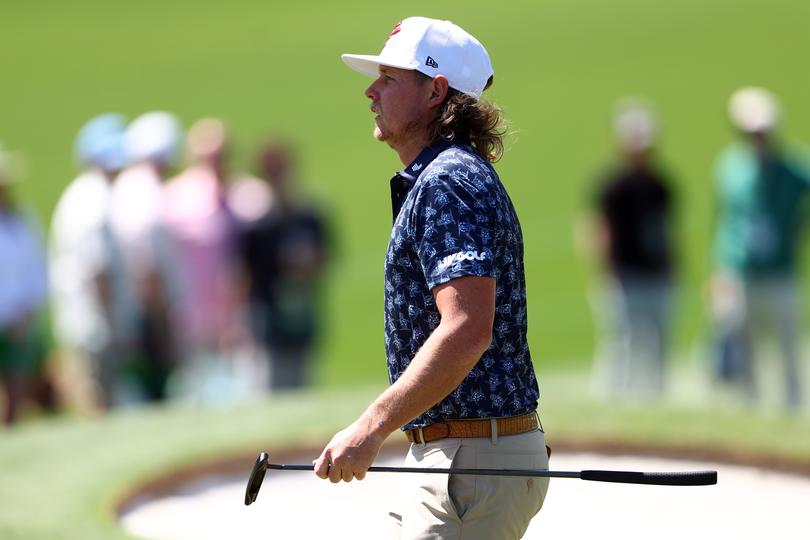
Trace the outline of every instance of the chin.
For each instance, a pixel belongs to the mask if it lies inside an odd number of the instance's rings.
[[[379,127],[375,125],[373,132],[373,135],[376,140],[381,141],[385,141],[387,137],[386,136]]]

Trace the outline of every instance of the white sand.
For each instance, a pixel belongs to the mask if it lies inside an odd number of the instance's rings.
[[[810,539],[810,479],[749,468],[708,463],[645,458],[560,453],[553,456],[551,467],[556,470],[605,469],[655,471],[718,470],[719,485],[707,487],[670,487],[609,484],[571,479],[552,479],[546,503],[529,528],[525,539],[719,539]],[[137,537],[151,540],[302,539],[379,539],[404,476],[398,474],[370,473],[364,481],[333,485],[307,472],[269,471],[257,500],[251,507],[244,506],[245,477],[209,477],[184,487],[172,496],[136,503],[121,516],[124,528]],[[399,459],[380,459],[376,464],[399,465]],[[309,462],[304,455],[297,463]]]

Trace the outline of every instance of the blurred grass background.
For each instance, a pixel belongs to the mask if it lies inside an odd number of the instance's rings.
[[[572,226],[586,204],[593,177],[612,155],[608,118],[615,99],[628,94],[647,96],[658,106],[663,124],[662,158],[678,182],[680,209],[681,296],[675,349],[694,346],[706,333],[700,289],[707,275],[712,212],[711,167],[715,155],[732,135],[725,116],[726,99],[740,85],[757,84],[770,88],[784,101],[787,137],[810,138],[810,72],[803,68],[810,38],[804,28],[810,5],[800,0],[620,1],[576,0],[376,3],[358,0],[350,5],[326,2],[254,1],[102,2],[98,0],[21,2],[6,0],[0,20],[3,83],[0,92],[0,139],[10,148],[24,150],[29,168],[21,193],[47,220],[63,187],[75,175],[70,151],[77,128],[90,117],[103,111],[120,111],[131,117],[155,108],[176,112],[187,124],[204,115],[222,116],[233,130],[235,170],[249,169],[252,151],[267,134],[288,137],[299,146],[306,189],[330,206],[339,237],[340,259],[333,269],[329,299],[329,331],[316,375],[323,384],[376,380],[384,375],[381,313],[383,256],[390,229],[388,179],[400,166],[393,151],[371,139],[372,119],[363,90],[371,81],[346,69],[338,57],[341,52],[378,52],[394,22],[416,13],[454,20],[485,41],[493,60],[497,79],[488,96],[503,107],[515,133],[498,168],[519,210],[525,235],[530,317],[530,342],[538,368],[549,369],[590,362],[594,331],[585,293],[590,271],[573,249]]]
[[[805,68],[809,41],[810,3],[803,0],[613,0],[538,0],[437,2],[296,2],[285,0],[74,2],[5,0],[0,7],[0,141],[24,154],[28,170],[19,191],[46,223],[62,189],[75,174],[71,153],[74,136],[83,122],[99,112],[120,111],[131,117],[155,108],[175,112],[188,124],[201,116],[222,116],[233,130],[234,170],[248,170],[252,152],[267,135],[282,136],[298,144],[304,190],[329,206],[341,249],[329,281],[326,337],[316,369],[321,390],[266,400],[252,408],[208,412],[175,407],[114,415],[105,419],[61,419],[20,426],[0,435],[0,539],[121,538],[110,509],[111,501],[142,475],[175,466],[184,457],[200,458],[263,444],[322,437],[352,418],[385,382],[382,324],[382,262],[391,224],[388,179],[400,166],[394,153],[371,138],[372,119],[363,90],[371,81],[347,69],[338,59],[341,52],[376,53],[397,20],[416,14],[453,20],[484,41],[492,57],[497,78],[488,96],[503,107],[514,131],[498,170],[518,209],[525,235],[531,347],[543,390],[546,429],[574,439],[589,434],[666,443],[684,435],[697,443],[751,448],[807,457],[810,447],[796,420],[667,402],[655,407],[604,407],[585,395],[595,335],[586,293],[595,276],[574,250],[572,230],[587,201],[594,176],[613,155],[608,120],[614,100],[628,94],[646,96],[657,105],[664,126],[661,157],[676,178],[679,192],[680,299],[674,344],[677,358],[702,360],[707,328],[700,290],[708,274],[712,215],[711,167],[715,154],[733,137],[725,116],[726,99],[735,88],[752,83],[770,88],[784,103],[786,138],[810,139],[810,71]],[[315,431],[288,432],[285,426],[304,421]],[[363,391],[323,390],[352,383]]]
[[[121,540],[130,538],[117,523],[115,508],[137,486],[200,463],[213,462],[225,456],[244,456],[244,481],[260,449],[285,462],[280,451],[292,448],[317,448],[335,431],[347,425],[380,389],[376,387],[356,386],[351,389],[314,390],[275,395],[262,400],[227,408],[203,409],[178,404],[67,422],[31,422],[18,425],[12,437],[0,433],[0,537],[4,540]],[[777,465],[783,460],[803,460],[807,471],[810,452],[810,432],[802,419],[763,415],[720,406],[709,413],[705,408],[676,403],[616,405],[610,408],[578,391],[583,380],[577,376],[558,374],[546,377],[547,391],[542,415],[549,443],[559,451],[561,442],[576,445],[649,446],[674,452],[698,448],[714,448],[714,455],[770,455],[769,462]],[[723,501],[717,501],[718,516],[734,515]],[[284,516],[268,516],[267,536],[273,537],[272,520]],[[304,463],[312,452],[294,459]],[[230,502],[241,507],[241,499]]]

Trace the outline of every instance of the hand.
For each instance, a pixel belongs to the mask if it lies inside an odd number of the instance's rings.
[[[334,436],[325,448],[319,458],[313,461],[315,474],[322,479],[328,478],[332,483],[337,483],[342,480],[348,482],[355,478],[362,480],[377,455],[385,437],[378,434],[374,431],[364,422],[358,420]]]

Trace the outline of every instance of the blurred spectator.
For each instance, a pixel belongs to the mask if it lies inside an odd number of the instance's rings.
[[[81,170],[79,176],[69,184],[60,197],[53,214],[51,226],[50,273],[53,298],[53,319],[56,337],[61,347],[87,371],[94,386],[92,393],[101,406],[111,405],[116,370],[126,350],[124,345],[132,341],[132,322],[134,318],[134,290],[124,274],[120,249],[113,239],[109,219],[112,182],[125,161],[124,134],[126,122],[122,115],[109,113],[97,116],[85,124],[79,132],[75,144],[75,159]]]
[[[226,129],[219,119],[207,118],[194,123],[188,134],[188,152],[191,163],[180,175],[168,182],[165,189],[164,216],[176,248],[178,271],[184,281],[184,292],[179,307],[179,335],[186,359],[190,362],[187,372],[200,372],[203,377],[223,371],[225,360],[234,358],[235,349],[243,340],[240,336],[242,308],[237,288],[236,265],[236,221],[232,214],[227,202],[228,174],[226,166],[227,150]],[[203,388],[187,389],[198,396]],[[196,385],[203,385],[206,381],[197,381]]]
[[[616,397],[656,397],[664,390],[665,353],[669,332],[673,262],[673,248],[671,234],[674,197],[670,181],[653,158],[658,129],[656,119],[651,109],[640,101],[627,101],[619,104],[614,117],[614,130],[619,152],[619,162],[604,175],[595,194],[591,235],[591,247],[604,271],[604,298],[599,307],[604,326],[596,374],[602,382],[606,380],[609,392]]]
[[[113,239],[120,251],[124,277],[134,287],[135,297],[132,325],[132,340],[127,354],[121,357],[118,399],[123,402],[160,400],[166,397],[168,379],[178,359],[173,310],[180,300],[182,288],[171,239],[163,222],[163,182],[171,168],[175,164],[182,140],[182,131],[179,121],[170,113],[158,111],[144,114],[130,123],[125,134],[125,143],[129,164],[115,180],[110,197],[110,225]]]
[[[715,268],[711,283],[712,308],[718,337],[715,366],[718,377],[740,388],[749,402],[758,399],[754,347],[762,331],[770,331],[776,336],[781,355],[784,383],[784,406],[791,411],[798,409],[803,399],[799,359],[799,291],[796,284],[797,256],[810,178],[804,157],[777,139],[776,134],[780,114],[778,101],[768,90],[749,86],[734,92],[729,103],[729,113],[732,124],[742,137],[719,156],[716,167],[716,182],[718,211],[714,250]]]
[[[13,179],[7,156],[0,147],[0,379],[5,397],[4,423],[9,424],[15,421],[20,405],[27,395],[34,380],[43,378],[45,355],[43,336],[38,325],[38,314],[45,304],[47,291],[47,273],[43,248],[35,220],[14,201],[10,188]]]
[[[263,189],[253,181],[248,181],[237,187],[234,196],[237,215],[249,217],[243,227],[242,254],[247,276],[251,309],[251,324],[255,340],[266,348],[270,362],[269,386],[274,389],[291,388],[306,384],[311,352],[318,333],[319,284],[327,257],[327,233],[323,217],[316,211],[298,202],[290,191],[290,183],[294,179],[293,156],[287,146],[272,144],[263,149],[259,156],[259,168],[270,189]]]

